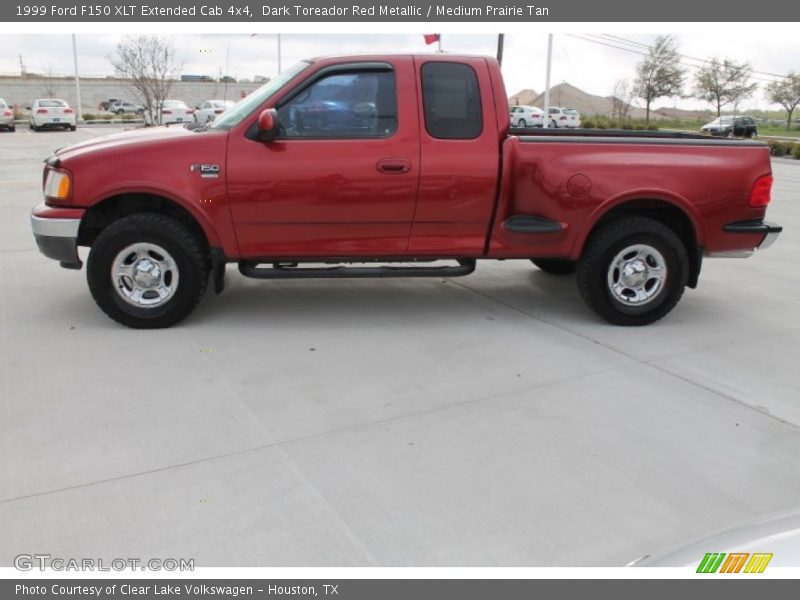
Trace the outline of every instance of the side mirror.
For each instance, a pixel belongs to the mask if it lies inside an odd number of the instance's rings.
[[[259,138],[264,141],[272,141],[277,135],[279,126],[277,110],[273,109],[264,109],[259,115],[257,124],[259,133]]]

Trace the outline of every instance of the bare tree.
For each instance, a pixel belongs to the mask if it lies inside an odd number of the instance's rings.
[[[695,96],[710,103],[716,107],[717,117],[721,116],[722,107],[731,104],[737,106],[743,100],[753,95],[759,84],[749,82],[752,70],[748,62],[738,63],[727,58],[721,59],[714,57],[703,67],[698,71],[695,77],[694,88]]]
[[[636,75],[634,83],[634,96],[644,99],[646,107],[646,120],[649,124],[651,103],[661,97],[680,95],[683,89],[685,74],[680,64],[680,57],[675,39],[672,35],[657,36],[654,44],[649,50],[647,55],[636,67]]]
[[[794,111],[800,103],[800,74],[790,71],[786,78],[780,81],[770,83],[767,87],[767,96],[770,101],[781,105],[787,111],[787,123],[786,127],[787,131],[791,128],[792,118]]]
[[[627,80],[621,79],[616,81],[613,89],[612,102],[612,119],[618,123],[622,123],[630,118],[630,113],[633,93],[630,82]]]
[[[157,36],[142,35],[135,37],[126,37],[117,46],[116,56],[110,59],[113,66],[119,75],[130,80],[131,85],[136,91],[145,109],[145,115],[151,115],[155,123],[161,123],[161,106],[170,93],[178,67],[174,46],[170,40]]]

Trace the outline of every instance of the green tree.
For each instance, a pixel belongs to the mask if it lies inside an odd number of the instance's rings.
[[[785,79],[770,83],[767,87],[767,96],[770,101],[781,105],[787,113],[787,131],[791,128],[792,118],[794,111],[800,103],[800,74],[793,72],[789,72]]]
[[[649,49],[648,53],[642,61],[636,65],[636,71],[634,83],[634,95],[645,100],[646,110],[646,121],[649,123],[651,105],[657,98],[678,95],[682,93],[685,77],[685,73],[680,63],[680,59],[675,38],[671,35],[657,36],[653,46]]]
[[[748,62],[738,63],[727,58],[721,59],[714,57],[696,73],[694,85],[695,96],[710,103],[716,107],[717,117],[721,116],[722,107],[732,104],[736,106],[744,99],[750,97],[758,87],[758,83],[751,83],[750,79],[752,70]]]

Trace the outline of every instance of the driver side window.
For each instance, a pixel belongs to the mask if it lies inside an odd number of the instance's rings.
[[[397,129],[397,108],[394,72],[390,71],[355,71],[349,73],[338,72],[317,80],[278,108],[278,114],[282,138],[349,139],[390,137]]]

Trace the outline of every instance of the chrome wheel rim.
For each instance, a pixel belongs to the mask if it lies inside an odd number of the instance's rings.
[[[661,253],[651,246],[644,244],[635,244],[625,248],[616,255],[611,262],[608,270],[607,279],[608,288],[613,298],[624,305],[631,306],[642,306],[651,302],[660,295],[664,287],[667,275],[666,261]]]
[[[112,283],[117,293],[126,303],[139,308],[156,308],[166,303],[175,295],[179,281],[179,274],[176,262],[164,248],[152,243],[135,243],[126,247],[117,254],[112,264],[111,273]]]

